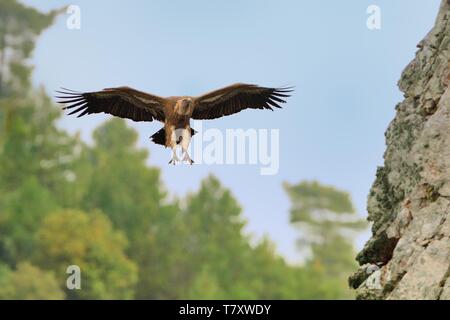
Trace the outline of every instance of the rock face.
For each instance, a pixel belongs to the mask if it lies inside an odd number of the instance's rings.
[[[368,206],[369,220],[373,221],[372,236],[357,257],[360,268],[349,280],[351,286],[357,290],[358,299],[450,299],[450,88],[450,0],[443,0],[434,28],[419,44],[415,59],[404,70],[399,83],[400,90],[404,93],[404,101],[396,106],[397,114],[387,129],[386,136],[387,149],[384,156],[385,161],[384,166],[378,168],[375,181],[368,197]]]

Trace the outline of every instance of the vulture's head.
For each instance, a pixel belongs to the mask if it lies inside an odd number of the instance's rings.
[[[186,97],[188,98],[185,98],[178,100],[175,106],[175,112],[180,115],[185,116],[189,116],[192,114],[193,110],[193,102],[192,98]]]

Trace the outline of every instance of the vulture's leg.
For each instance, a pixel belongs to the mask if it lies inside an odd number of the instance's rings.
[[[191,131],[190,127],[188,127],[182,131],[181,147],[184,154],[182,161],[185,161],[191,165],[195,162],[190,158],[190,157],[188,153],[188,149],[191,139]]]
[[[177,158],[176,149],[176,145],[172,147],[172,157],[170,161],[169,160],[169,164],[173,164],[174,165],[178,162],[180,161],[178,157]]]
[[[177,156],[176,151],[177,145],[177,141],[180,139],[177,139],[177,133],[175,129],[173,128],[172,128],[170,136],[169,145],[172,150],[172,157],[170,161],[169,160],[169,164],[173,164],[174,165],[178,162],[180,162],[179,158]]]

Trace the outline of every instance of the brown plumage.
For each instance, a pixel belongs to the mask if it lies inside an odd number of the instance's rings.
[[[175,151],[176,146],[180,143],[185,155],[183,161],[193,162],[187,153],[187,149],[189,145],[191,136],[195,133],[190,127],[190,119],[214,119],[240,112],[245,109],[266,109],[281,108],[280,103],[286,103],[284,99],[290,96],[291,88],[268,88],[250,84],[235,84],[208,93],[198,97],[179,96],[171,97],[161,97],[136,90],[128,87],[108,88],[101,91],[82,93],[66,89],[57,92],[61,94],[59,103],[65,104],[64,109],[69,109],[71,114],[75,114],[79,117],[89,114],[98,113],[106,113],[136,121],[145,121],[149,122],[156,120],[164,123],[164,128],[151,136],[153,142],[173,148],[173,157],[169,164],[178,162]]]

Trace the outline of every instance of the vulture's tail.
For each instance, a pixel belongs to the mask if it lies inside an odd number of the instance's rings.
[[[167,145],[166,144],[166,137],[165,130],[166,129],[162,128],[161,129],[150,137],[150,138],[155,144],[159,144],[163,146]],[[193,136],[198,132],[191,128],[191,136]],[[177,142],[178,145],[181,141],[181,140]]]

